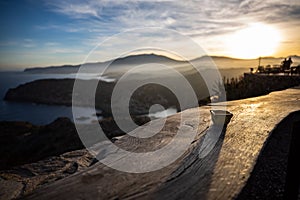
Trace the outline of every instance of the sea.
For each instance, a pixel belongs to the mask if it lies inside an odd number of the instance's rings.
[[[0,72],[0,121],[26,121],[32,123],[36,125],[43,125],[48,124],[52,122],[59,117],[67,117],[73,120],[72,107],[68,106],[48,105],[29,103],[14,102],[4,101],[4,97],[9,88],[14,88],[22,84],[36,80],[42,79],[53,78],[57,79],[70,78],[75,78],[77,74],[39,74],[20,72]],[[237,69],[221,69],[220,72],[222,77],[231,78],[236,78],[242,76],[248,69],[239,68]],[[93,117],[89,115],[91,115],[90,109],[83,107],[75,107],[81,111],[82,116],[80,116],[82,123],[89,123]],[[176,113],[176,109],[170,108],[164,111],[155,113],[148,114],[150,117],[154,117],[158,118],[165,117],[172,114]],[[81,79],[93,79],[98,77],[89,74],[80,76]],[[99,77],[97,78],[104,81],[111,82],[115,80],[109,77]],[[101,112],[99,109],[96,113]]]

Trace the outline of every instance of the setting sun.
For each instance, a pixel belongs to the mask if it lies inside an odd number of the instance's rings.
[[[226,46],[229,53],[232,57],[247,59],[260,57],[261,56],[270,56],[275,53],[280,42],[281,38],[279,31],[271,26],[259,23],[254,23],[256,24],[251,24],[246,28],[236,32],[228,38]]]

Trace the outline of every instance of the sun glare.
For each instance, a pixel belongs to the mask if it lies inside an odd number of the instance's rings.
[[[271,26],[259,23],[251,24],[246,28],[238,31],[229,37],[226,45],[229,53],[232,57],[247,59],[260,57],[261,56],[269,56],[273,55],[276,51],[280,42],[281,37],[279,31]]]

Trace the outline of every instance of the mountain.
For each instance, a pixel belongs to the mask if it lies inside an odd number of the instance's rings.
[[[36,73],[50,73],[60,71],[58,72],[71,73],[76,73],[78,70],[80,66],[81,65],[63,65],[61,66],[55,66],[39,67],[27,68],[23,71],[25,72]]]
[[[136,64],[153,63],[157,63],[172,62],[176,63],[179,62],[183,62],[185,61],[176,60],[166,56],[154,54],[139,54],[137,55],[131,55],[126,57],[118,58],[114,60],[110,61],[107,61],[107,62],[118,65],[121,64]]]
[[[178,66],[183,66],[189,63],[185,61],[176,60],[166,56],[154,54],[140,54],[138,55],[132,55],[103,62],[89,63],[83,64],[86,73],[96,73],[105,69],[109,65],[109,71],[111,72],[120,70],[121,68],[126,69],[126,66],[129,67],[135,66],[143,64],[154,63],[160,63],[162,64],[167,63],[171,65]],[[241,59],[222,56],[211,56],[205,55],[191,60],[192,63],[203,69],[211,68],[212,60],[219,69],[245,68],[256,68],[259,63],[258,59]],[[81,65],[64,65],[60,66],[52,66],[44,67],[28,68],[24,70],[25,72],[36,73],[57,73],[61,74],[72,73],[77,73]],[[282,57],[277,58],[273,57],[262,57],[260,63],[262,65],[279,65],[284,58]],[[300,56],[292,55],[291,57],[294,62],[293,65],[300,65]]]
[[[175,64],[184,63],[184,61],[175,60],[171,58],[165,56],[154,54],[140,54],[138,55],[132,55],[107,61],[103,62],[91,63],[87,63],[83,64],[86,68],[90,68],[93,72],[92,68],[106,67],[108,65],[116,67],[127,65],[137,65],[151,63],[171,63]],[[23,72],[38,73],[76,73],[82,64],[80,65],[70,65],[54,66],[42,67],[26,68]]]

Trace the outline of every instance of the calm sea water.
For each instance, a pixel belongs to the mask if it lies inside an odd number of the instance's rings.
[[[23,84],[35,80],[49,78],[73,78],[77,76],[74,74],[34,74],[19,72],[0,72],[0,121],[27,121],[39,125],[47,124],[53,121],[59,117],[67,117],[71,119],[73,118],[72,113],[72,108],[67,106],[43,105],[40,104],[28,103],[8,102],[3,100],[5,94],[9,88],[14,88],[21,84]],[[248,69],[230,69],[226,70],[220,70],[222,76],[226,76],[227,78],[238,77],[242,75]],[[93,117],[89,115],[91,112],[89,109],[81,107],[77,107],[77,109],[80,109],[82,114],[81,118],[83,123],[87,122]],[[160,117],[172,114],[174,114],[175,110],[170,109],[162,113],[152,113],[151,116],[156,117]],[[90,75],[80,77],[84,79],[88,79],[95,78]],[[108,81],[112,81],[114,80],[104,77],[100,79]]]
[[[73,78],[77,76],[74,74],[34,74],[19,72],[0,72],[0,121],[27,121],[36,124],[40,125],[47,124],[53,121],[59,117],[67,117],[73,120],[72,108],[68,106],[44,105],[41,104],[27,103],[12,102],[4,101],[3,99],[6,93],[9,88],[14,88],[21,84],[40,79],[50,78],[54,78],[58,79],[63,78]],[[81,118],[83,123],[88,122],[90,115],[91,111],[89,109],[82,107],[77,107],[82,114]],[[87,75],[82,77],[84,79],[88,79],[95,78]],[[107,79],[107,81],[113,81],[113,79]],[[103,77],[102,80],[106,80]]]

